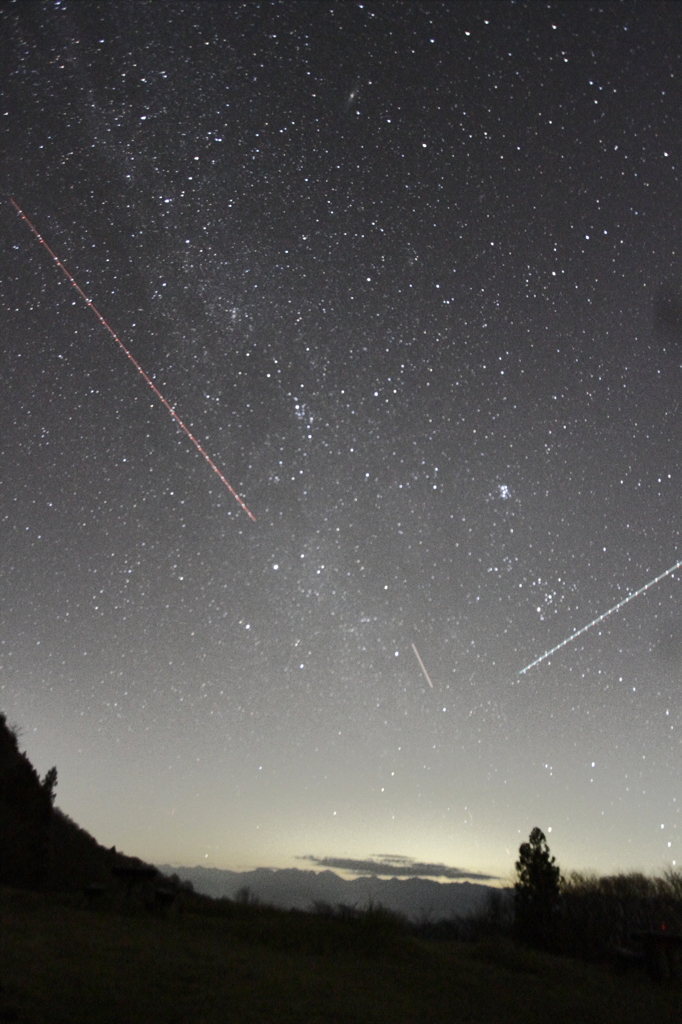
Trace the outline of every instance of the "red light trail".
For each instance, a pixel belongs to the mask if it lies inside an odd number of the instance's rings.
[[[86,295],[71,274],[59,259],[12,197],[8,198],[22,220],[24,220],[38,241],[47,251],[53,260],[100,322],[105,328],[176,422],[237,502],[250,518],[255,522],[255,517],[215,463],[178,415],[131,353],[105,319]]]

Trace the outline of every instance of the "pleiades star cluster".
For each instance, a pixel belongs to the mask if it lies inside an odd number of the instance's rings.
[[[367,862],[443,865],[442,877],[510,876],[519,844],[539,825],[563,869],[659,871],[682,864],[682,569],[682,308],[681,211],[682,7],[667,2],[187,2],[42,0],[2,5],[1,30],[0,521],[0,704],[40,772],[58,766],[57,803],[103,843],[156,862],[242,868]],[[253,522],[157,397],[159,392],[256,518]],[[13,199],[82,290],[77,291],[9,200]],[[90,308],[92,303],[148,377],[146,381]],[[592,628],[541,658],[616,605]]]

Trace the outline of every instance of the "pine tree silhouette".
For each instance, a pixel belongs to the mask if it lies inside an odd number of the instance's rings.
[[[544,833],[537,827],[531,831],[528,842],[521,844],[516,868],[518,879],[514,886],[515,894],[516,930],[519,937],[534,944],[551,945],[554,935],[554,923],[561,893],[562,879],[560,869],[550,852]]]

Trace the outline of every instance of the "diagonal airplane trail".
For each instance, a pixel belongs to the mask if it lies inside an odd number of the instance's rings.
[[[524,674],[534,667],[608,617],[619,610],[625,605],[643,593],[682,566],[682,559],[658,576],[637,590],[629,594],[615,605],[572,634],[560,643],[547,651],[519,671],[519,675]]]

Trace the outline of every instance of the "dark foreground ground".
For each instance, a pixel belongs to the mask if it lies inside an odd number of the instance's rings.
[[[0,1020],[32,1024],[224,1024],[390,1024],[508,1024],[679,1023],[682,1019],[682,991],[674,986],[655,985],[644,975],[617,976],[613,971],[525,950],[503,940],[474,943],[428,942],[406,934],[379,912],[356,921],[228,904],[192,904],[151,912],[132,903],[86,908],[77,896],[59,897],[2,888],[0,892]]]

